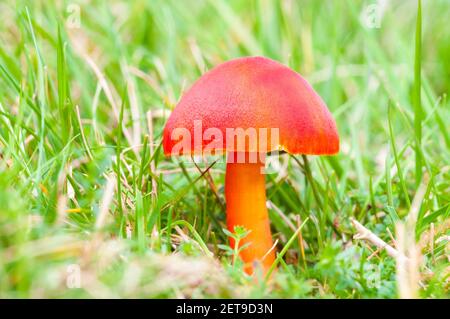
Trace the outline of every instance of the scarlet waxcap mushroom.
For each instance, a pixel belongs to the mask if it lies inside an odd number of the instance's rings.
[[[201,120],[202,135],[210,128],[219,129],[226,139],[226,128],[255,128],[258,133],[260,128],[279,128],[279,145],[274,145],[268,136],[266,152],[280,149],[292,154],[304,154],[329,155],[337,153],[339,149],[339,139],[335,122],[323,101],[303,77],[286,66],[270,59],[262,57],[245,57],[232,60],[219,65],[203,75],[183,96],[168,120],[163,133],[163,147],[166,155],[177,155],[199,153],[211,142],[207,139],[203,139],[196,148],[193,138],[190,149],[172,154],[173,147],[180,141],[172,135],[175,128],[184,128],[190,131],[192,137],[194,137],[194,121]],[[226,149],[227,144],[224,140],[224,149],[229,152],[235,151],[239,152],[248,151],[249,144],[245,149],[239,149],[235,142],[234,149]]]
[[[339,138],[335,122],[323,101],[308,83],[300,75],[284,65],[263,57],[244,57],[225,62],[206,73],[185,93],[167,121],[163,134],[163,148],[166,155],[198,154],[208,149],[228,152],[228,158],[235,158],[237,154],[244,153],[247,160],[251,154],[282,150],[294,154],[330,155],[339,152]],[[275,254],[266,204],[265,179],[261,172],[265,162],[259,158],[254,162],[246,161],[242,162],[228,161],[226,170],[225,187],[227,226],[231,232],[235,226],[243,226],[251,232],[239,243],[246,246],[239,255],[246,264],[245,270],[249,273],[253,272],[255,263],[261,263],[266,272],[275,260]],[[229,129],[256,129],[257,143],[228,143],[237,136],[227,134]],[[188,134],[189,140],[186,147],[180,147],[180,140],[186,139],[186,134],[179,134],[179,129]],[[223,143],[211,143],[212,135],[221,135]],[[272,129],[277,129],[277,138],[273,139]],[[230,245],[234,248],[234,241],[230,238]],[[264,129],[268,129],[268,134],[262,134]]]

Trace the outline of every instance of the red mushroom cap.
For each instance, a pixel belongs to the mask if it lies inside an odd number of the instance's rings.
[[[303,77],[286,66],[265,57],[245,57],[232,60],[219,65],[203,75],[183,96],[169,118],[163,132],[163,146],[165,155],[178,155],[200,153],[212,140],[202,139],[194,145],[194,121],[201,120],[201,135],[210,128],[219,129],[226,141],[227,128],[256,129],[259,134],[261,128],[269,129],[266,152],[281,149],[293,154],[336,154],[339,150],[339,138],[335,122],[323,101]],[[179,151],[179,154],[173,153],[174,146],[180,141],[180,136],[171,136],[177,127],[189,131],[192,138],[190,150]],[[258,143],[257,150],[246,145],[244,149],[236,144],[230,148],[227,143],[222,147],[215,145],[214,149],[234,152],[259,151],[262,143]],[[272,144],[269,131],[274,128],[278,128],[279,139],[277,145]]]

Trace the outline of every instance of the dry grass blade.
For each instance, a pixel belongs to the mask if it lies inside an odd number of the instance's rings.
[[[418,298],[419,294],[420,274],[421,252],[415,238],[416,236],[416,226],[419,213],[426,191],[428,183],[421,183],[416,193],[412,203],[410,211],[405,222],[398,222],[396,225],[396,239],[398,248],[402,255],[408,258],[403,258],[397,257],[397,281],[400,297],[405,299]],[[423,179],[427,179],[426,174]]]

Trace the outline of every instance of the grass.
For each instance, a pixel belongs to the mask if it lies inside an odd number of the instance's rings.
[[[450,83],[450,30],[447,26],[448,0],[424,1],[419,9],[416,1],[389,1],[378,25],[371,28],[364,16],[372,1],[174,1],[60,1],[53,5],[46,1],[6,1],[0,2],[0,298],[136,297],[155,298],[173,297],[366,298],[393,298],[415,296],[426,298],[448,298],[450,281],[450,144],[448,87]],[[223,184],[225,164],[213,162],[195,166],[177,158],[168,159],[161,152],[161,134],[165,121],[184,90],[206,70],[223,61],[243,55],[262,55],[281,61],[304,75],[321,95],[335,117],[341,138],[341,152],[333,157],[281,156],[287,169],[267,176],[267,190],[274,239],[278,241],[278,266],[272,280],[256,283],[242,272],[242,263],[226,245]],[[352,217],[408,258],[405,265],[367,241],[353,238],[357,233],[351,222]]]

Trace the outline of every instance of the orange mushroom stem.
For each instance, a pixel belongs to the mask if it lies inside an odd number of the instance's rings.
[[[265,273],[275,260],[275,252],[271,235],[270,224],[266,203],[265,182],[265,177],[262,171],[264,168],[264,163],[259,159],[254,163],[237,163],[230,160],[227,164],[225,182],[226,210],[227,226],[229,231],[233,232],[235,226],[243,226],[249,233],[239,244],[240,247],[248,245],[241,250],[240,255],[245,264],[245,270],[248,274],[252,274],[255,268],[256,263],[260,263]],[[232,248],[235,248],[234,238],[230,238],[230,244]],[[236,158],[235,153],[231,153],[228,158]]]

